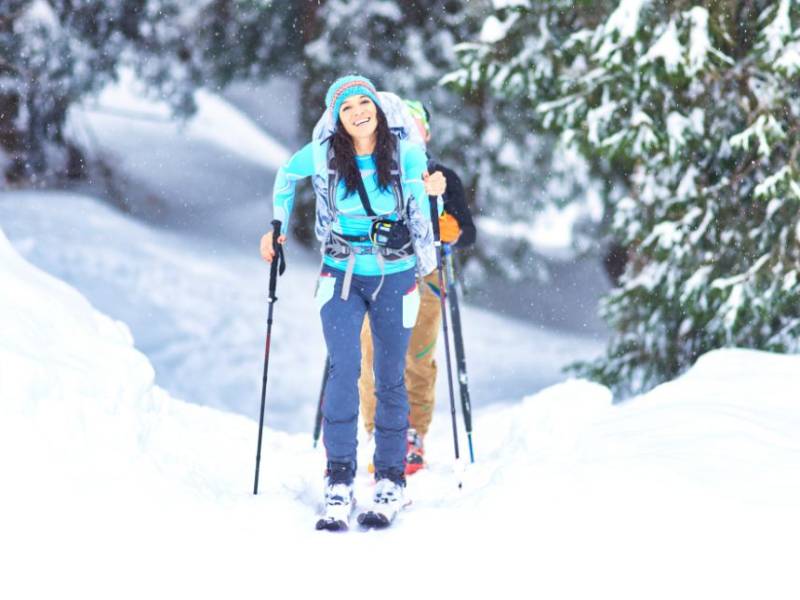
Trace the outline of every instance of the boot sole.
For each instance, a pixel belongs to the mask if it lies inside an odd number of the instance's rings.
[[[315,527],[319,531],[323,530],[335,532],[347,531],[349,528],[348,524],[344,521],[335,519],[327,519],[323,518],[318,520]]]
[[[357,520],[361,527],[369,529],[381,529],[386,528],[391,524],[391,520],[386,515],[372,511],[368,511],[358,515]]]

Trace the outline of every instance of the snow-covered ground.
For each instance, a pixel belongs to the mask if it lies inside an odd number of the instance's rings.
[[[266,429],[260,496],[251,495],[257,425],[251,419],[179,401],[154,384],[154,370],[145,356],[133,347],[128,327],[101,314],[73,288],[25,262],[0,233],[1,328],[0,335],[0,523],[3,572],[0,595],[5,598],[79,597],[83,598],[238,597],[255,594],[277,597],[446,597],[641,598],[796,598],[800,591],[794,553],[800,529],[800,357],[736,350],[712,352],[684,377],[625,403],[614,405],[603,386],[570,380],[511,405],[497,404],[475,410],[478,461],[463,471],[463,490],[456,488],[448,430],[438,427],[428,438],[429,469],[412,477],[407,491],[413,502],[390,531],[338,535],[312,531],[322,483],[323,452],[311,448],[308,436]],[[370,492],[367,474],[361,472],[356,495],[363,502]],[[283,334],[283,342],[298,351],[309,346],[308,340]],[[41,246],[51,238],[42,230]]]

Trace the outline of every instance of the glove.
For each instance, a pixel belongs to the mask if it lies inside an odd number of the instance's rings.
[[[461,230],[457,221],[453,216],[447,213],[443,213],[439,218],[440,240],[445,243],[455,243],[461,234]]]

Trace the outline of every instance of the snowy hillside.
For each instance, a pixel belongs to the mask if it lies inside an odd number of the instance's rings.
[[[133,346],[126,326],[99,313],[74,289],[26,263],[0,234],[0,315],[0,479],[3,483],[0,519],[4,571],[0,589],[2,598],[79,597],[83,598],[236,597],[260,593],[270,597],[408,598],[410,557],[425,563],[422,585],[427,596],[582,598],[796,598],[799,591],[794,551],[800,530],[800,409],[796,391],[800,382],[800,357],[731,350],[707,355],[684,377],[621,405],[612,405],[608,390],[582,381],[565,382],[511,406],[495,405],[478,410],[475,421],[478,461],[463,472],[464,490],[456,490],[447,431],[442,427],[429,437],[430,468],[412,477],[408,490],[413,503],[390,531],[338,535],[312,531],[321,490],[323,455],[310,449],[308,436],[266,430],[261,495],[250,495],[256,430],[253,420],[178,401],[153,384],[153,367]],[[368,477],[361,471],[356,485],[359,499],[369,495]]]
[[[111,191],[102,188],[103,180],[96,176],[90,191],[96,194],[117,196],[116,201],[140,218],[176,229],[213,237],[244,248],[260,231],[258,218],[271,196],[274,173],[290,156],[290,152],[220,96],[201,90],[196,93],[197,113],[185,122],[174,120],[167,105],[147,97],[143,85],[128,72],[123,70],[119,83],[108,85],[99,96],[71,108],[69,122],[70,134],[96,159],[104,159],[114,170],[116,178]]]

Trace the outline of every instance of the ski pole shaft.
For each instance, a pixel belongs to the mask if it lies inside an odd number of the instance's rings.
[[[276,291],[279,266],[281,275],[285,267],[282,247],[278,244],[281,228],[281,222],[273,219],[272,223],[273,229],[273,249],[275,253],[270,267],[267,326],[262,384],[258,437],[253,495],[258,494],[261,452],[265,410],[266,390],[268,373],[274,305],[277,300]]]
[[[469,446],[470,462],[474,464],[474,452],[472,440],[472,426],[471,403],[468,382],[464,344],[460,313],[459,285],[455,275],[454,261],[452,247],[445,243],[444,248],[447,270],[448,302],[451,318],[459,386],[463,418]]]
[[[323,416],[322,413],[322,408],[325,389],[327,383],[330,364],[330,357],[326,355],[326,358],[323,375],[319,396],[313,434],[313,447],[316,448],[321,433]]]
[[[430,211],[436,249],[438,279],[439,283],[441,310],[448,380],[448,384],[455,455],[456,464],[460,458],[456,417],[454,386],[453,387],[452,371],[447,313],[447,292],[444,277],[443,250],[440,238],[438,215],[438,205],[436,197],[429,195]],[[462,487],[460,479],[457,486]]]

